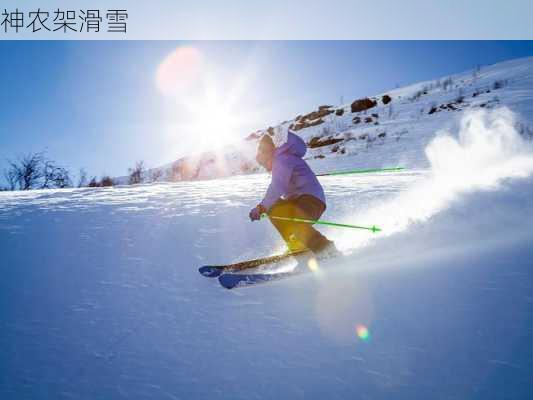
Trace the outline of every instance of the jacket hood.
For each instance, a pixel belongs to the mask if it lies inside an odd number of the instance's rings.
[[[290,154],[301,158],[305,155],[307,148],[305,143],[300,137],[295,134],[289,129],[283,129],[284,132],[276,138],[277,131],[274,135],[273,138],[274,145],[276,146],[275,155],[277,156],[283,154]]]

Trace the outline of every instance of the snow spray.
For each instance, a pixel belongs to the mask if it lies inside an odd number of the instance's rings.
[[[510,178],[525,178],[533,173],[533,152],[530,144],[515,130],[515,115],[507,108],[504,107],[490,111],[482,110],[465,113],[455,130],[445,129],[437,132],[435,138],[426,146],[425,153],[431,166],[429,176],[398,195],[349,218],[365,224],[371,221],[382,228],[385,236],[405,230],[412,224],[424,222],[438,213],[448,208],[462,195],[477,191],[496,190],[500,189],[503,181]],[[336,236],[335,241],[345,248],[353,248],[366,244],[371,238],[343,231],[343,236]]]

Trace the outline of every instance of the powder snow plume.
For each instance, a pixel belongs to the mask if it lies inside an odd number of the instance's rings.
[[[482,110],[467,113],[462,117],[456,130],[443,130],[436,133],[436,137],[426,147],[425,152],[431,167],[428,177],[408,190],[391,199],[386,200],[362,213],[351,216],[345,219],[356,221],[362,225],[376,225],[383,229],[380,237],[387,236],[408,229],[410,225],[424,222],[436,214],[453,206],[460,196],[477,191],[499,190],[506,179],[515,178],[525,178],[533,173],[533,152],[530,143],[523,139],[515,128],[515,115],[506,107],[490,111]],[[347,249],[361,246],[370,241],[371,237],[346,231],[336,239],[341,248]]]

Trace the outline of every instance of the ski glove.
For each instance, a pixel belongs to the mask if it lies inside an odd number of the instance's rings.
[[[260,220],[261,216],[262,213],[266,213],[267,210],[260,204],[258,205],[250,211],[249,216],[249,217],[251,221],[255,221]]]

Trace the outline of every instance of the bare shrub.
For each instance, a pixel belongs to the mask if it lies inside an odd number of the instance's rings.
[[[129,175],[128,182],[130,185],[143,183],[144,179],[145,171],[144,162],[142,161],[138,161],[132,169],[131,167],[128,171]]]
[[[100,186],[105,187],[107,187],[114,186],[114,182],[112,178],[110,176],[104,175],[106,176],[103,176],[100,182]]]
[[[84,168],[80,168],[79,173],[79,175],[77,187],[79,188],[87,186],[87,173],[85,169]]]

